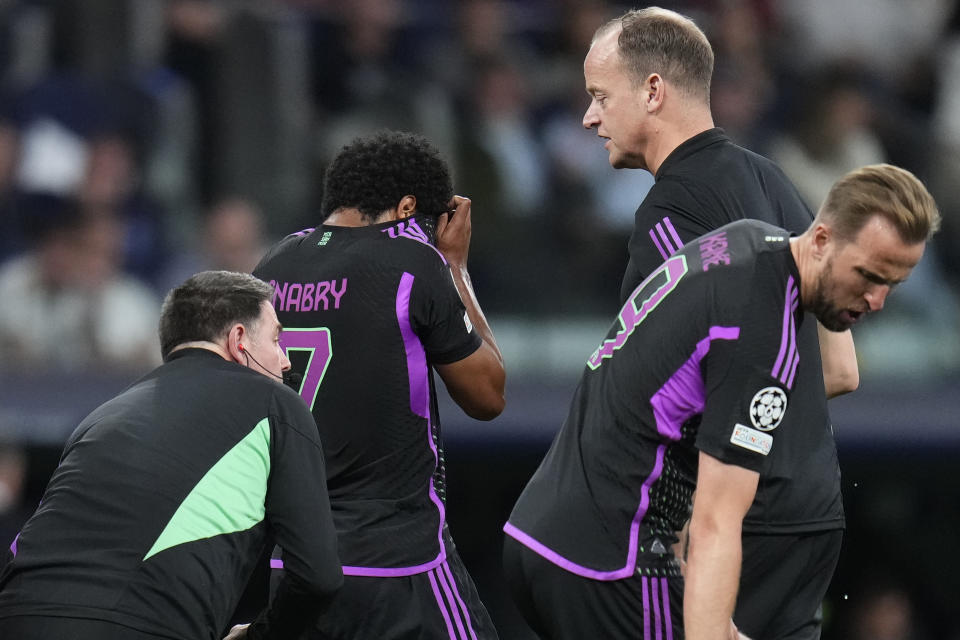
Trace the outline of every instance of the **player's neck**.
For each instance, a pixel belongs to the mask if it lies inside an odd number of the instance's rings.
[[[373,220],[368,219],[358,208],[343,207],[332,212],[324,221],[324,225],[346,227],[362,227],[394,220],[399,218],[396,209],[388,210],[381,213],[378,217]]]
[[[191,341],[182,343],[173,348],[169,353],[173,353],[184,349],[197,348],[205,349],[219,355],[226,360],[231,360],[228,352],[225,346],[215,342],[199,340],[197,341]]]
[[[357,208],[340,208],[331,213],[324,222],[325,225],[345,227],[360,227],[372,224]]]
[[[800,277],[800,304],[803,306],[804,301],[809,299],[810,294],[807,290],[814,285],[817,279],[813,271],[816,267],[816,261],[813,255],[814,247],[809,232],[790,238],[790,249]]]

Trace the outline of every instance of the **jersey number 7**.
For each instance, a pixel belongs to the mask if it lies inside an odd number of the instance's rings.
[[[320,385],[324,377],[332,356],[331,333],[329,329],[324,327],[317,328],[284,328],[278,340],[289,358],[291,351],[303,351],[309,354],[301,385],[298,391],[302,398],[308,405],[312,411]]]

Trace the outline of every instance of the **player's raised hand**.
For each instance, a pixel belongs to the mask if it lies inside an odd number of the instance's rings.
[[[466,266],[470,243],[472,226],[471,219],[471,199],[455,195],[450,203],[450,212],[442,214],[438,218],[436,234],[437,240],[437,248],[444,256],[451,266],[464,267]]]

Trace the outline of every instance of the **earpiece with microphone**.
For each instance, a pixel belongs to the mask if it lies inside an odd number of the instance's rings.
[[[302,375],[296,372],[290,371],[282,372],[282,375],[275,374],[262,365],[256,358],[245,349],[241,343],[238,343],[237,347],[244,355],[247,360],[246,366],[249,368],[249,360],[252,359],[256,365],[269,375],[280,380],[285,384],[298,387],[302,379]]]

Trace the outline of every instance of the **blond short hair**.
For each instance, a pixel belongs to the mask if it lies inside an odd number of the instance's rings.
[[[878,214],[894,225],[903,241],[909,244],[914,244],[928,240],[940,229],[941,216],[932,196],[920,180],[910,171],[888,164],[876,164],[862,167],[848,173],[832,186],[816,218],[829,223],[841,239],[851,242],[871,217]]]
[[[714,58],[713,50],[705,34],[689,17],[659,7],[654,6],[639,10],[631,10],[601,26],[594,35],[593,43],[609,32],[617,28],[622,29],[618,39],[619,54],[625,69],[637,85],[643,83],[650,74],[655,73],[684,92],[709,104]]]

